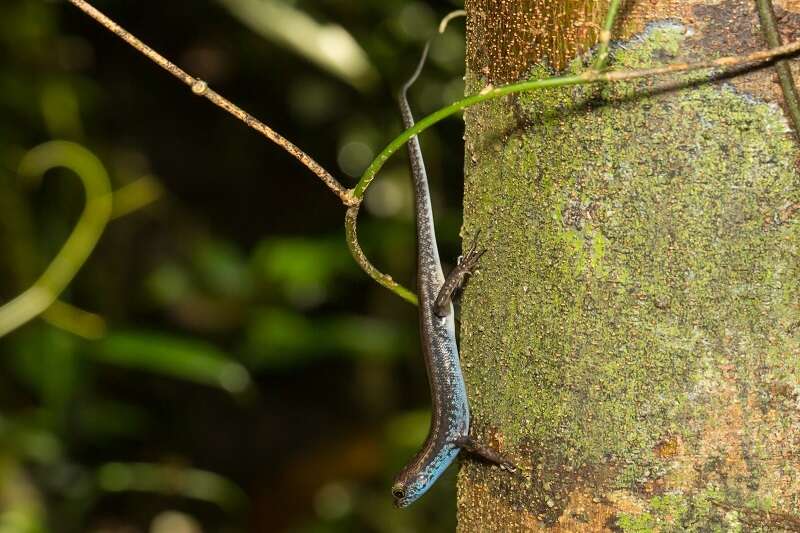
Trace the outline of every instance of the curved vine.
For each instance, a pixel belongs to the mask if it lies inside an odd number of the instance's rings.
[[[84,188],[86,199],[84,208],[75,227],[58,253],[35,283],[21,294],[0,307],[0,338],[38,316],[49,308],[73,279],[94,249],[110,218],[112,210],[111,184],[106,169],[94,154],[79,144],[66,141],[50,141],[32,149],[23,157],[18,170],[23,177],[38,180],[49,170],[59,167],[67,168],[76,174]]]

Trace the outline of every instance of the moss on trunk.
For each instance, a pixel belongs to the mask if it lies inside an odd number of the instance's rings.
[[[484,105],[468,113],[465,194],[465,239],[481,230],[481,244],[489,249],[463,297],[461,341],[476,433],[514,457],[524,470],[516,476],[469,460],[460,474],[459,525],[461,531],[767,531],[800,530],[800,185],[796,165],[798,151],[781,109],[701,73],[688,77],[536,92]],[[665,21],[651,25],[614,49],[613,68],[634,68],[653,66],[701,53],[693,26]],[[470,93],[488,82],[480,72],[469,72]],[[531,77],[548,76],[545,67],[532,67]],[[583,70],[586,58],[568,66],[575,72]]]

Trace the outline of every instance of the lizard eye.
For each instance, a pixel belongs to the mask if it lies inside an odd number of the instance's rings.
[[[402,487],[396,487],[392,489],[392,494],[394,498],[399,500],[405,498],[405,492]]]

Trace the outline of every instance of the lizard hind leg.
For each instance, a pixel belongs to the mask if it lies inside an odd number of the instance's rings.
[[[470,249],[466,254],[460,257],[455,268],[450,272],[440,290],[434,303],[434,312],[438,317],[443,318],[447,316],[450,312],[450,307],[455,293],[462,289],[468,276],[472,274],[477,268],[480,259],[486,251],[486,249],[477,250],[480,229],[476,234]]]

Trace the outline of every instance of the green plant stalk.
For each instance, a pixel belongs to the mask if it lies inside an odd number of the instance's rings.
[[[47,309],[42,312],[42,318],[50,325],[85,339],[93,340],[101,338],[106,333],[106,321],[102,316],[82,309],[61,300],[55,300]]]
[[[365,171],[352,191],[353,196],[359,200],[363,198],[365,191],[377,173],[394,153],[406,144],[409,139],[444,119],[467,108],[487,100],[519,92],[549,88],[570,86],[595,81],[585,76],[565,76],[515,83],[496,88],[489,87],[481,93],[467,97],[450,105],[440,109],[418,121],[413,127],[406,130],[394,139],[382,150]]]
[[[800,53],[800,40],[741,56],[729,56],[689,63],[678,63],[660,67],[637,70],[626,70],[599,72],[593,69],[582,74],[524,81],[497,87],[488,86],[480,93],[467,97],[434,112],[420,120],[411,128],[407,129],[390,142],[378,155],[363,173],[355,187],[350,191],[356,202],[360,202],[364,195],[366,189],[389,158],[411,138],[444,119],[467,108],[491,99],[522,92],[549,88],[564,87],[591,83],[612,82],[653,77],[668,74],[714,68],[730,68],[752,63],[761,62]]]
[[[607,64],[609,56],[609,47],[612,29],[621,5],[621,0],[611,0],[608,9],[600,35],[598,51],[593,64],[593,69],[598,71],[603,69]]]
[[[346,212],[345,222],[346,240],[352,256],[362,269],[366,273],[374,280],[378,283],[399,296],[413,305],[418,305],[418,300],[416,295],[411,291],[395,281],[392,277],[379,271],[368,259],[361,248],[357,236],[357,219],[359,208],[358,204],[349,208]]]
[[[124,217],[146,207],[155,202],[164,195],[164,191],[158,180],[154,177],[149,175],[145,175],[117,189],[113,193],[113,208],[111,219],[114,220]]]
[[[50,305],[42,314],[42,318],[51,325],[85,339],[95,340],[100,338],[106,333],[106,321],[102,316],[79,308],[69,303],[58,300]],[[110,220],[115,220],[135,212],[158,200],[164,192],[156,179],[150,176],[144,176],[118,189],[112,193],[112,211]]]
[[[39,177],[51,168],[64,167],[74,171],[84,186],[86,197],[86,205],[73,231],[62,248],[36,282],[26,291],[0,307],[0,338],[42,313],[52,305],[74,277],[90,255],[103,232],[112,212],[112,201],[110,180],[104,167],[96,156],[80,145],[65,141],[51,141],[29,151],[20,163],[20,173],[25,176]]]
[[[388,159],[398,150],[405,145],[410,138],[440,121],[466,108],[481,102],[516,92],[553,87],[560,87],[588,82],[586,78],[580,75],[523,82],[489,90],[458,101],[423,118],[412,127],[403,132],[386,146],[367,168],[352,192],[352,196],[360,203],[367,188]],[[345,219],[346,240],[352,256],[365,273],[382,286],[414,305],[418,305],[418,299],[412,291],[397,282],[390,276],[381,272],[370,262],[359,245],[356,229],[359,205],[347,208]]]
[[[727,69],[746,64],[755,63],[795,54],[800,50],[800,41],[794,41],[787,44],[741,56],[730,56],[690,63],[680,63],[659,67],[638,70],[600,71],[592,69],[581,75],[565,76],[519,82],[495,88],[488,86],[480,93],[464,98],[425,117],[391,141],[378,155],[364,172],[355,187],[349,192],[357,204],[361,202],[366,190],[386,161],[411,138],[444,119],[467,108],[488,100],[520,92],[593,83],[608,82],[655,77],[660,75],[714,68],[722,68]],[[348,245],[356,261],[368,275],[380,284],[388,288],[411,303],[415,303],[416,299],[409,298],[411,291],[393,281],[391,277],[378,271],[365,256],[358,245],[354,229],[358,210],[348,209],[345,224],[348,231]],[[387,284],[386,279],[392,282]]]
[[[787,111],[796,135],[800,135],[800,101],[788,60],[783,59],[776,62],[775,67],[782,90]],[[771,0],[756,0],[762,30],[768,44],[772,49],[782,44],[773,7]]]

